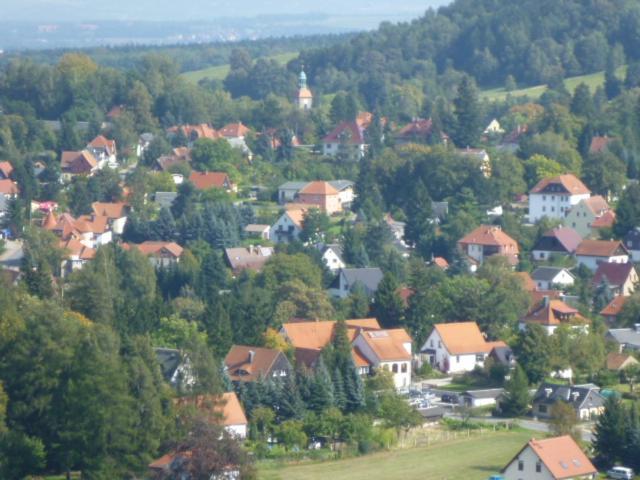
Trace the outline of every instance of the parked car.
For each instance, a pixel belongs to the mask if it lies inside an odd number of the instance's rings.
[[[627,467],[617,466],[607,471],[607,478],[613,479],[630,480],[634,479],[634,473],[632,469]]]
[[[443,393],[441,397],[442,402],[447,403],[458,404],[459,402],[459,398],[457,394],[449,393]]]

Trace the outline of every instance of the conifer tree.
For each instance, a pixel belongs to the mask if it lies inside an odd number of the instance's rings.
[[[344,378],[340,369],[337,366],[334,370],[332,378],[333,388],[334,405],[341,410],[345,410],[347,402],[346,394],[345,393]]]
[[[404,304],[398,292],[399,288],[399,284],[394,275],[386,272],[377,289],[374,297],[375,299],[372,308],[373,314],[384,328],[390,328],[398,326],[402,323],[404,312]]]
[[[309,377],[309,396],[307,402],[308,408],[319,413],[334,405],[334,388],[332,379],[327,369],[323,358],[320,355],[314,374]]]
[[[612,465],[619,460],[624,450],[624,442],[626,435],[626,420],[624,407],[619,399],[613,395],[606,399],[604,413],[598,417],[595,429],[595,438],[593,444],[594,450],[600,463],[606,466]]]
[[[528,380],[526,374],[520,365],[517,365],[510,379],[505,386],[505,397],[501,405],[503,413],[508,416],[522,416],[527,412],[530,400],[528,389]]]

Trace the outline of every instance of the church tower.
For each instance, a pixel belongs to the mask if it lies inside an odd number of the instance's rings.
[[[307,86],[307,78],[303,68],[300,73],[299,80],[299,86],[297,98],[297,104],[300,109],[305,110],[311,109],[313,104],[313,96],[311,92]]]

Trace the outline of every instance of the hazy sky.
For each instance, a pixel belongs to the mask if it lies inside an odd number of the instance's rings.
[[[447,3],[451,0],[405,0],[401,1],[379,0],[351,0],[347,2],[343,0],[244,0],[240,2],[225,0],[28,0],[0,0],[0,20],[26,20],[40,22],[46,22],[68,20],[72,21],[109,20],[156,20],[165,21],[210,20],[222,17],[243,17],[261,15],[269,15],[302,14],[320,12],[332,15],[345,15],[386,16],[390,19],[419,17],[428,7],[436,7]]]

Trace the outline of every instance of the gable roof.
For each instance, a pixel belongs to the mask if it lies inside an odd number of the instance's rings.
[[[491,225],[481,225],[463,237],[458,243],[461,244],[470,244],[488,246],[495,246],[510,247],[513,249],[513,253],[519,253],[519,248],[517,242],[503,231],[500,227]]]
[[[239,271],[247,269],[258,271],[263,267],[270,257],[274,252],[273,247],[251,246],[247,247],[225,248],[225,257],[231,268],[235,271]]]
[[[106,217],[110,219],[118,219],[126,216],[126,208],[129,206],[123,202],[94,202],[92,204],[92,208],[95,215],[102,216]]]
[[[574,276],[566,269],[561,267],[542,266],[537,268],[531,273],[531,278],[536,281],[551,281],[555,279],[558,275],[564,271],[572,277]]]
[[[59,247],[67,253],[66,258],[74,257],[78,259],[87,261],[92,259],[95,257],[96,251],[95,249],[88,247],[75,238],[69,238],[68,240],[60,240]]]
[[[180,130],[188,139],[197,138],[208,138],[213,140],[218,139],[222,136],[213,128],[207,124],[201,123],[203,124],[191,125],[183,125],[170,127],[170,128],[166,130],[170,133],[176,133]]]
[[[600,315],[607,317],[608,316],[615,316],[619,315],[623,308],[626,301],[629,297],[621,295],[617,295],[619,296],[614,297],[611,301],[604,309],[600,311]]]
[[[487,342],[480,330],[476,322],[454,322],[452,323],[442,323],[434,325],[434,329],[438,334],[443,344],[449,353],[453,355],[459,355],[479,353],[488,353],[495,347],[506,346],[505,342]]]
[[[528,313],[523,317],[522,321],[528,323],[536,323],[548,326],[556,326],[565,323],[590,323],[590,320],[582,316],[578,310],[568,305],[564,302],[558,299],[551,299],[545,297],[530,309]]]
[[[616,218],[616,214],[614,210],[608,210],[594,220],[591,224],[591,229],[598,228],[610,228],[614,225]]]
[[[199,190],[208,190],[214,188],[228,188],[231,182],[227,174],[223,172],[200,172],[192,171],[189,177],[189,181]]]
[[[198,395],[194,397],[183,397],[173,400],[177,406],[193,406],[203,412],[208,414],[210,419],[217,423],[217,419],[222,419],[221,424],[225,426],[244,425],[248,424],[247,418],[235,392],[227,392],[219,396],[207,394],[208,395]]]
[[[601,262],[598,267],[594,276],[592,279],[592,285],[597,286],[601,284],[606,277],[607,282],[612,286],[622,286],[635,271],[634,265],[630,262],[626,263],[617,263]]]
[[[339,276],[343,276],[350,288],[356,283],[361,283],[365,288],[371,292],[375,292],[377,289],[379,284],[383,277],[381,269],[377,267],[371,268],[344,268],[340,270]]]
[[[284,354],[278,350],[274,349],[240,345],[233,345],[227,354],[224,360],[224,364],[228,370],[228,375],[232,381],[255,381],[259,379],[268,377],[277,359]]]
[[[81,151],[63,151],[61,157],[61,167],[62,171],[74,174],[88,173],[97,167],[98,163],[92,153],[87,150],[83,150]]]
[[[160,241],[146,241],[140,244],[124,244],[123,248],[136,248],[145,255],[150,256],[159,256],[166,252],[171,256],[178,258],[182,255],[184,249],[181,246],[174,242]]]
[[[624,239],[624,243],[628,250],[640,250],[640,227],[636,227],[631,230],[625,235]]]
[[[335,327],[337,322],[332,320],[327,321],[295,321],[283,323],[282,330],[291,343],[296,349],[300,348],[314,350],[320,350],[326,346],[333,338]],[[360,329],[367,330],[381,330],[381,327],[376,318],[369,318],[365,319],[353,319],[344,321],[351,332],[350,337],[354,337],[356,331]]]
[[[575,252],[576,256],[611,257],[617,255],[628,255],[628,251],[620,241],[594,240],[585,239],[580,243]]]
[[[431,118],[425,119],[416,118],[411,122],[400,129],[396,134],[397,137],[402,138],[428,137],[431,133],[433,128],[433,123]]]
[[[545,382],[543,382],[534,395],[533,399],[533,403],[551,405],[561,400],[569,404],[576,410],[584,407],[593,408],[601,407],[604,403],[604,399],[599,392],[599,387],[592,384],[578,385],[562,385]]]
[[[19,193],[17,184],[12,181],[13,180],[7,179],[0,179],[0,194],[5,195],[16,195]]]
[[[238,138],[246,136],[247,133],[249,133],[250,129],[240,122],[235,123],[231,123],[224,126],[219,132],[223,137],[228,138]]]
[[[308,208],[297,207],[293,208],[287,208],[283,215],[285,215],[300,229],[302,229],[305,215],[308,210]]]
[[[338,195],[339,191],[335,188],[328,182],[322,181],[314,181],[307,184],[299,191],[299,195],[326,195],[324,196],[333,195]]]
[[[380,361],[388,361],[411,360],[411,354],[404,346],[405,343],[411,343],[412,339],[404,329],[391,329],[387,330],[377,330],[361,331],[360,336],[371,349]]]
[[[565,253],[573,253],[582,241],[582,238],[577,231],[572,228],[566,227],[558,227],[544,233],[542,237],[538,240],[532,250],[553,251]]]
[[[12,164],[8,161],[0,161],[0,172],[5,178],[9,178],[14,169],[13,168]]]
[[[600,153],[606,150],[608,144],[617,139],[610,137],[606,136],[594,136],[591,141],[589,151],[591,153]]]
[[[632,346],[636,348],[640,348],[640,328],[620,328],[616,329],[608,329],[607,336],[611,338],[621,345],[628,345]]]
[[[524,448],[530,447],[540,460],[547,468],[556,480],[574,478],[586,475],[597,474],[597,471],[585,454],[571,437],[567,435],[564,436],[539,440],[532,439]],[[514,458],[510,464],[521,454],[522,450]]]
[[[619,370],[640,363],[631,355],[622,353],[612,352],[607,355],[606,364],[608,370]]]
[[[323,143],[343,143],[360,145],[365,144],[364,132],[364,128],[355,121],[344,121],[337,126],[327,135],[323,139]]]
[[[565,174],[554,177],[542,179],[530,192],[531,194],[552,193],[566,193],[570,195],[589,194],[592,192],[584,185],[584,183],[573,174]]]
[[[596,195],[586,199],[581,200],[578,205],[582,204],[583,205],[596,216],[600,216],[611,208],[605,198],[600,195]]]
[[[92,141],[88,143],[87,148],[98,149],[103,149],[110,155],[114,154],[116,150],[116,144],[115,140],[110,140],[106,138],[106,137],[102,135],[97,135]]]

